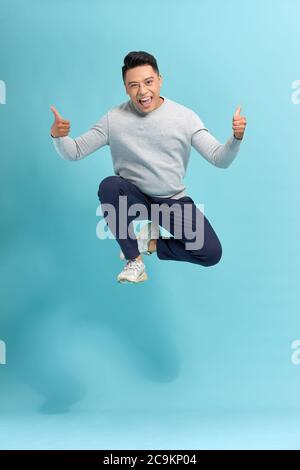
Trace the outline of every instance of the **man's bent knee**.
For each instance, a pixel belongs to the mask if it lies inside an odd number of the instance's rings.
[[[222,247],[220,243],[217,243],[208,255],[206,266],[212,266],[218,264],[222,257]]]
[[[222,255],[222,247],[220,243],[219,243],[212,245],[214,246],[204,252],[203,253],[203,249],[192,252],[194,251],[192,249],[191,253],[192,253],[194,258],[198,261],[198,263],[206,267],[212,266],[217,264],[221,259]]]
[[[105,198],[105,194],[110,193],[116,190],[119,190],[120,186],[123,182],[120,176],[113,175],[107,177],[102,180],[99,186],[98,192],[98,196],[99,200],[103,199],[103,195]]]

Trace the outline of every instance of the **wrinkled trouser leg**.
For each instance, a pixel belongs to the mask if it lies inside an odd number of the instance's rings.
[[[134,184],[119,176],[109,176],[102,181],[99,186],[98,195],[102,208],[105,207],[104,204],[109,204],[113,206],[115,210],[115,217],[111,217],[103,211],[103,214],[110,230],[116,239],[127,260],[134,259],[140,255],[140,254],[134,232],[129,230],[130,224],[138,217],[139,219],[139,214],[131,215],[128,214],[128,208],[134,204],[143,204],[147,213],[146,219],[148,218],[149,210],[149,202],[144,194]],[[122,205],[125,199],[124,196],[127,196],[127,210],[123,210],[124,206]],[[123,195],[123,201],[119,198]]]
[[[181,216],[175,211],[170,213],[170,225],[168,228],[163,220],[163,213],[159,217],[159,224],[168,230],[171,234],[176,236],[176,230],[180,230],[180,225],[182,235],[179,240],[175,238],[165,239],[159,238],[157,242],[157,256],[163,260],[171,260],[184,261],[205,266],[211,266],[216,264],[220,261],[222,254],[222,246],[216,234],[208,220],[202,212],[197,207],[194,202],[190,197],[187,196],[180,199],[151,198],[152,203],[166,203],[171,209],[176,202],[182,207]],[[186,243],[191,244],[189,248]]]

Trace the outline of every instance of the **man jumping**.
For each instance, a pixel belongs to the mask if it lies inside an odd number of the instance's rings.
[[[107,212],[104,216],[107,224],[121,248],[121,258],[127,260],[124,268],[117,278],[119,282],[138,282],[146,280],[147,276],[142,255],[156,252],[159,259],[184,261],[210,267],[220,261],[222,253],[221,243],[206,217],[200,211],[192,199],[186,195],[183,179],[187,169],[191,148],[195,148],[208,162],[220,168],[227,168],[237,155],[246,126],[246,118],[240,115],[241,107],[237,107],[232,120],[233,135],[223,145],[210,133],[196,113],[190,109],[160,94],[162,79],[154,56],[144,51],[133,51],[126,55],[122,69],[123,83],[130,100],[112,108],[89,130],[74,139],[68,136],[70,129],[70,121],[63,119],[54,106],[50,106],[55,119],[51,129],[51,135],[56,150],[62,158],[74,161],[82,159],[105,145],[109,145],[113,162],[115,175],[107,177],[99,185],[98,196],[103,208],[110,206],[114,208],[116,216],[114,222]],[[122,213],[122,199],[126,198],[128,206],[139,204],[146,208],[150,222],[144,226],[137,237],[128,233],[137,214]],[[197,223],[200,215],[202,220],[203,242],[200,247],[188,245],[192,238],[185,233],[194,233],[196,238],[199,231]],[[153,205],[160,209],[157,220],[152,222],[150,212]],[[121,236],[120,220],[124,217],[126,229],[126,236]],[[159,226],[167,228],[172,237],[162,237]],[[165,225],[165,212],[169,215],[167,227]]]

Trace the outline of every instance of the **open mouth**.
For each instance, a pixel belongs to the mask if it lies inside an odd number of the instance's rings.
[[[149,98],[141,100],[139,100],[139,102],[142,106],[146,108],[147,107],[151,104],[152,100],[152,97],[149,97]]]

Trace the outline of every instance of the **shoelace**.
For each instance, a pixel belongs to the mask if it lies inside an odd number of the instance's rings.
[[[128,260],[126,266],[124,267],[124,271],[133,269],[134,271],[138,271],[142,265],[141,262],[134,260]]]

